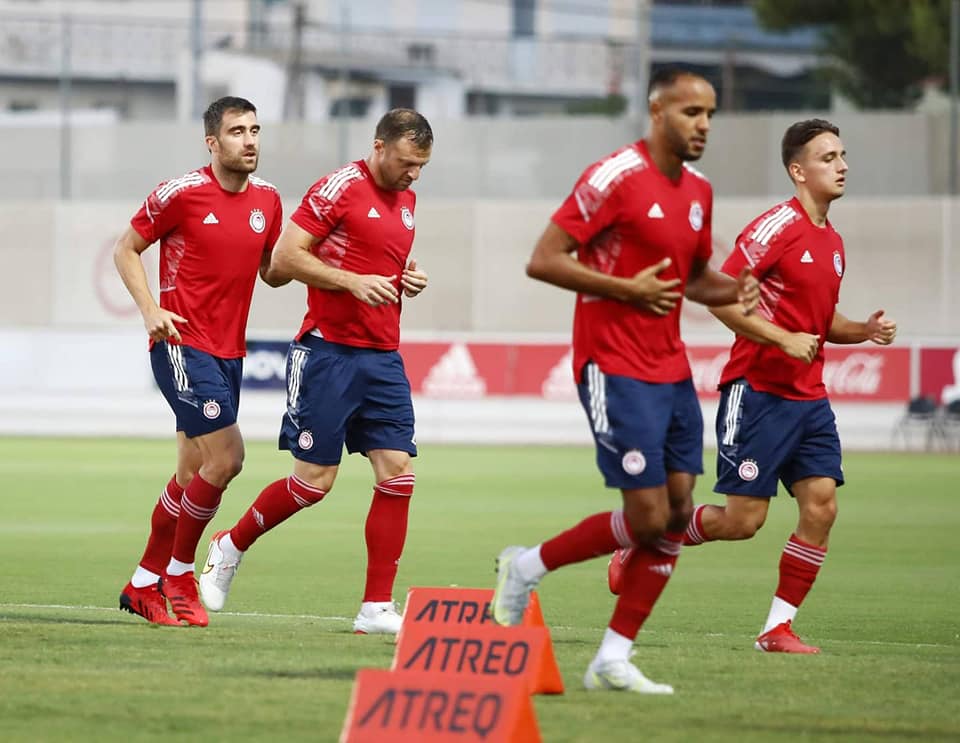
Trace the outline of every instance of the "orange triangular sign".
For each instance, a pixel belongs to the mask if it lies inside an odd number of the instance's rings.
[[[407,623],[398,638],[392,670],[474,675],[486,678],[502,679],[521,678],[525,680],[529,694],[552,694],[563,692],[563,682],[558,669],[549,632],[546,627],[504,627],[494,624],[435,624],[424,621]]]
[[[357,674],[339,743],[439,743],[453,740],[464,743],[542,743],[532,703],[522,679],[412,672],[400,672],[366,669]]]

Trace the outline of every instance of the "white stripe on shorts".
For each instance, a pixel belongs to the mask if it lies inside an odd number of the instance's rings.
[[[297,348],[293,348],[290,352],[290,369],[288,377],[288,394],[287,405],[290,410],[296,410],[299,400],[302,382],[303,371],[308,355],[303,349]]]
[[[168,343],[166,345],[168,356],[174,376],[175,387],[177,392],[184,392],[190,388],[189,378],[186,371],[181,346]]]
[[[609,433],[610,427],[606,409],[605,378],[603,373],[595,363],[591,362],[587,365],[587,378],[590,412],[590,416],[594,432],[598,434]]]
[[[740,409],[745,383],[736,383],[731,386],[729,396],[728,396],[724,422],[725,429],[722,444],[726,446],[732,445],[735,442],[740,420]]]

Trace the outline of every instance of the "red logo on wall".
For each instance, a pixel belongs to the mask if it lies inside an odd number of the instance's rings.
[[[934,398],[938,403],[948,403],[954,400],[960,399],[960,348],[925,348],[920,350],[920,394]]]
[[[491,396],[523,396],[555,400],[576,400],[576,388],[572,375],[571,350],[568,344],[504,343],[474,343],[462,342],[428,343],[403,343],[401,350],[414,394],[443,399],[475,399]],[[873,402],[906,401],[910,395],[910,348],[883,348],[872,346],[846,347],[829,346],[826,352],[824,379],[832,400],[838,402]],[[694,384],[701,399],[718,399],[717,383],[729,356],[729,346],[705,345],[687,347]],[[944,369],[930,384],[938,389],[957,382],[949,373],[952,351],[941,351],[943,360],[937,357],[930,369]]]

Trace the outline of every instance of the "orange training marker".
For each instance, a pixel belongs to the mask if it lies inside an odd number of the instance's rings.
[[[542,743],[533,706],[522,679],[411,672],[398,673],[382,670],[367,669],[358,671],[339,743],[439,743],[453,740],[464,743]]]
[[[489,607],[493,594],[493,589],[448,587],[414,587],[409,589],[406,599],[402,625],[398,643],[402,636],[404,628],[413,623],[429,623],[435,625],[473,625],[486,626],[495,624]],[[537,594],[534,590],[531,595],[530,603],[524,613],[521,626],[546,626]]]
[[[505,680],[516,678],[525,680],[528,694],[544,693],[548,694],[563,693],[563,682],[556,663],[549,631],[546,627],[503,627],[491,623],[450,625],[420,621],[407,623],[399,636],[391,671],[417,671]]]

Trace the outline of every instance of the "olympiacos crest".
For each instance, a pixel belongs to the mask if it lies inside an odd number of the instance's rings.
[[[704,214],[703,208],[698,201],[691,201],[688,217],[690,225],[695,232],[702,231]]]

